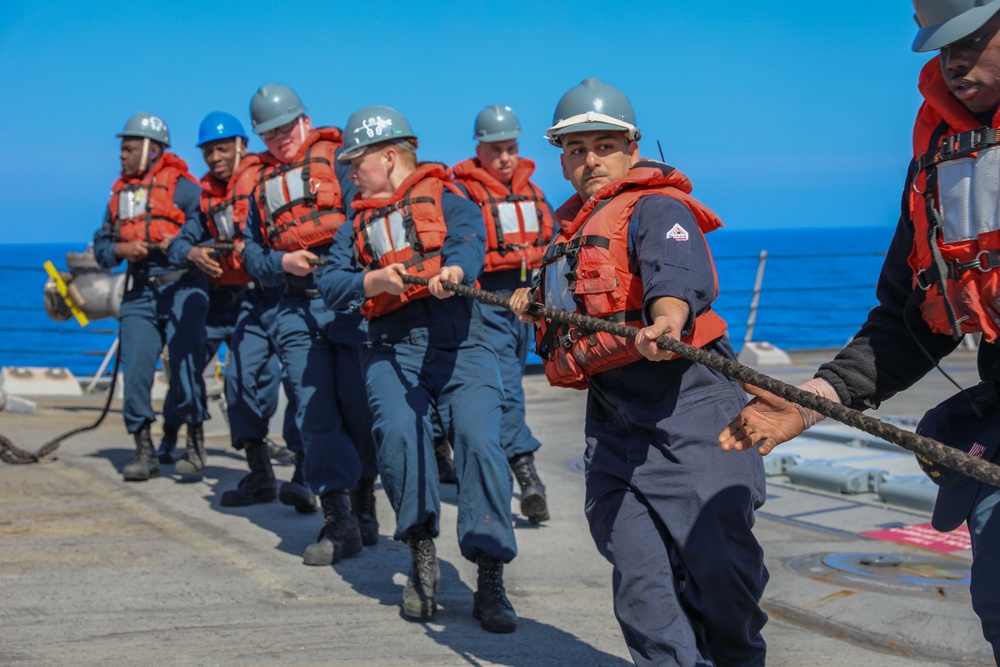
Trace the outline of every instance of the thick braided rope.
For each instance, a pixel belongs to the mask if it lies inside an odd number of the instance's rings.
[[[730,359],[706,351],[662,335],[656,342],[659,347],[748,384],[764,389],[782,398],[897,445],[976,480],[1000,488],[1000,467],[934,440],[897,427],[850,408],[761,373]],[[530,313],[552,321],[569,323],[588,331],[599,331],[633,340],[638,333],[636,328],[533,303]],[[442,282],[442,286],[456,294],[469,297],[489,305],[508,307],[511,298],[449,282]],[[403,283],[427,285],[429,279],[403,275]]]
[[[0,434],[0,460],[10,464],[26,464],[40,462],[57,449],[63,440],[79,433],[95,429],[101,424],[108,413],[113,399],[120,363],[121,355],[117,353],[111,381],[107,390],[107,396],[101,414],[93,424],[71,430],[47,442],[37,452],[33,453],[20,449],[8,438]]]

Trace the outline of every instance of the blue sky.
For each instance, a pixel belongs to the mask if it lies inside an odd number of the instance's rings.
[[[5,0],[0,11],[0,89],[7,92],[0,116],[0,201],[4,242],[89,241],[100,222],[109,189],[119,171],[117,133],[132,114],[141,109],[161,115],[170,126],[175,150],[199,177],[206,170],[195,144],[198,123],[209,110],[234,112],[249,129],[248,102],[257,87],[276,80],[298,90],[314,123],[342,126],[353,109],[384,103],[404,113],[421,139],[421,158],[454,163],[473,154],[473,118],[486,104],[508,104],[517,111],[522,124],[521,153],[539,163],[535,179],[556,205],[571,193],[559,169],[558,153],[542,138],[560,95],[584,78],[596,76],[623,89],[632,100],[643,135],[642,154],[656,158],[659,139],[667,161],[691,176],[697,196],[717,211],[730,229],[780,227],[894,224],[910,145],[910,130],[919,101],[915,77],[928,56],[909,51],[915,31],[910,2],[694,0],[617,3],[542,2],[354,2],[326,1],[213,3],[184,0],[153,3]],[[250,148],[264,148],[255,137]]]

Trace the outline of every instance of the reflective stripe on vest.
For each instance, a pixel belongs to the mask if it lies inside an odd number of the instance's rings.
[[[526,232],[537,233],[539,228],[537,208],[534,201],[520,201],[515,203],[509,202],[496,203],[497,214],[503,234],[519,233],[522,229]]]
[[[218,236],[218,240],[229,241],[234,239],[235,234],[234,211],[232,204],[226,202],[224,206],[215,207],[210,213]]]
[[[948,244],[971,240],[981,235],[1000,230],[1000,145],[980,152],[975,158],[967,157],[941,162],[937,167],[938,177],[938,201],[943,221],[942,234],[944,243]]]
[[[273,217],[289,207],[311,198],[312,193],[310,189],[310,197],[306,196],[305,182],[303,178],[304,167],[297,167],[267,179],[264,183],[265,191],[265,203],[268,213]]]
[[[403,214],[398,210],[393,210],[386,215],[377,217],[366,223],[360,229],[360,233],[366,240],[372,256],[372,262],[377,264],[384,255],[411,247],[404,221]]]
[[[141,184],[127,185],[119,194],[118,201],[118,220],[130,220],[147,214],[147,206],[149,202],[149,190],[151,186],[144,186]]]
[[[573,297],[574,293],[569,284],[569,276],[572,270],[566,256],[563,255],[553,262],[546,264],[544,268],[544,277],[542,283],[544,287],[543,303],[552,307],[572,312],[577,312],[577,305]]]

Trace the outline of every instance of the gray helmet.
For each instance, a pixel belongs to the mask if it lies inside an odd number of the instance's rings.
[[[920,28],[911,47],[914,52],[926,52],[936,50],[961,39],[967,36],[978,29],[993,17],[1000,9],[1000,0],[913,0],[916,22]]]
[[[631,103],[621,90],[596,78],[588,78],[566,92],[558,102],[553,117],[553,126],[548,129],[546,136],[550,143],[561,147],[563,135],[573,132],[581,132],[605,129],[626,132],[630,140],[638,141],[641,135],[635,123],[635,115]]]
[[[168,125],[160,117],[141,110],[128,120],[122,131],[114,136],[121,138],[148,138],[170,148],[170,137]]]
[[[280,127],[304,114],[306,109],[298,95],[289,87],[281,84],[271,83],[259,88],[251,99],[250,106],[250,114],[253,131],[257,134]]]
[[[474,126],[474,140],[481,142],[496,142],[519,138],[521,130],[517,116],[509,106],[491,105],[485,108],[477,115]]]
[[[344,148],[337,162],[346,163],[361,155],[368,146],[399,139],[411,139],[416,145],[416,137],[406,119],[397,111],[389,107],[376,105],[363,108],[351,114],[344,129]]]

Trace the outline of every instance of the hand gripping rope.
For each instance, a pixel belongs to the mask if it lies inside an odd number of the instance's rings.
[[[735,361],[662,335],[656,341],[658,347],[715,370],[727,376],[768,391],[777,396],[897,445],[976,480],[1000,488],[1000,466],[969,455],[939,442],[899,428],[853,409],[763,374]],[[633,340],[640,329],[533,303],[529,313],[553,321],[572,324],[586,330],[603,332]],[[449,282],[442,282],[443,287],[456,294],[469,297],[488,305],[508,307],[511,298]],[[405,283],[427,286],[430,279],[404,275],[401,280]]]

